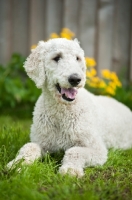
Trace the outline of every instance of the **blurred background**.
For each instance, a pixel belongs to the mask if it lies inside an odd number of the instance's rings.
[[[79,40],[81,45],[85,52],[85,56],[94,58],[97,64],[96,69],[99,75],[102,69],[107,69],[116,72],[119,77],[120,77],[123,84],[122,91],[118,92],[118,97],[113,96],[130,107],[132,110],[132,32],[132,0],[0,0],[0,77],[0,108],[10,107],[14,108],[17,104],[20,109],[20,105],[34,105],[36,99],[40,93],[26,75],[23,68],[23,63],[30,52],[31,46],[36,44],[41,40],[47,40],[50,36],[51,33],[55,33],[59,34],[64,27],[69,29],[74,32],[75,36]],[[128,82],[130,87],[128,89]],[[96,94],[103,94],[99,92]]]
[[[125,77],[132,80],[132,0],[61,0],[0,0],[0,63],[3,64],[7,63],[14,52],[20,53],[24,56],[28,55],[33,44],[37,44],[39,40],[46,40],[52,32],[59,33],[63,27],[69,28],[72,32],[73,31],[80,42],[82,47],[85,51],[85,56],[94,57],[97,62],[98,71],[105,68],[116,71],[118,73],[124,73]]]

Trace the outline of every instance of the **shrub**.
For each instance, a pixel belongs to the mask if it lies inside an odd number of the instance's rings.
[[[4,111],[5,109],[16,108],[20,108],[24,111],[23,109],[25,108],[27,109],[32,108],[36,100],[40,93],[40,89],[39,91],[35,86],[35,85],[27,76],[24,70],[23,65],[25,58],[18,54],[13,54],[9,63],[5,66],[0,65],[0,107],[1,111]]]

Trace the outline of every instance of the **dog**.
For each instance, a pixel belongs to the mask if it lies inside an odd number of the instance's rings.
[[[84,175],[84,167],[102,165],[107,161],[108,148],[116,148],[127,149],[132,147],[132,112],[125,106],[112,98],[103,96],[96,96],[85,89],[84,88],[86,77],[86,67],[84,53],[77,39],[73,40],[69,40],[62,38],[58,38],[56,39],[52,39],[46,42],[40,41],[37,46],[28,57],[24,65],[25,70],[30,78],[34,81],[37,87],[42,89],[42,93],[35,106],[33,117],[33,123],[31,127],[30,139],[31,141],[23,146],[14,160],[9,163],[7,167],[10,167],[21,159],[23,159],[25,164],[30,164],[48,152],[51,153],[63,149],[65,152],[61,167],[59,169],[59,173],[64,174],[68,173],[80,177]]]

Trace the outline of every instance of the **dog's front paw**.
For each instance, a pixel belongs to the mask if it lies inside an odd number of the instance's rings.
[[[7,164],[7,168],[10,169],[12,168],[15,162],[13,159],[12,161],[11,161]]]
[[[72,176],[76,176],[80,178],[81,177],[84,175],[83,168],[72,167],[67,165],[66,167],[66,165],[62,165],[59,169],[59,173],[63,175],[68,174]]]
[[[17,156],[17,157],[8,163],[7,166],[8,169],[14,169],[18,164],[23,162],[23,158],[21,156]]]

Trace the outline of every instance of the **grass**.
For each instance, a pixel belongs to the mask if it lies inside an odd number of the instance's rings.
[[[117,150],[115,151],[111,149],[109,152],[109,158],[105,165],[98,167],[88,168],[84,171],[86,175],[83,178],[79,179],[75,177],[71,177],[67,175],[63,176],[57,173],[61,160],[63,156],[63,152],[59,152],[55,154],[51,155],[46,155],[42,161],[36,161],[33,165],[29,166],[23,166],[20,173],[17,171],[17,167],[12,170],[7,170],[6,165],[10,160],[14,158],[17,152],[22,145],[29,141],[29,132],[31,121],[29,120],[21,120],[13,119],[9,117],[0,117],[0,200],[43,200],[108,200],[128,200],[132,199],[132,149],[124,151],[122,150]]]

